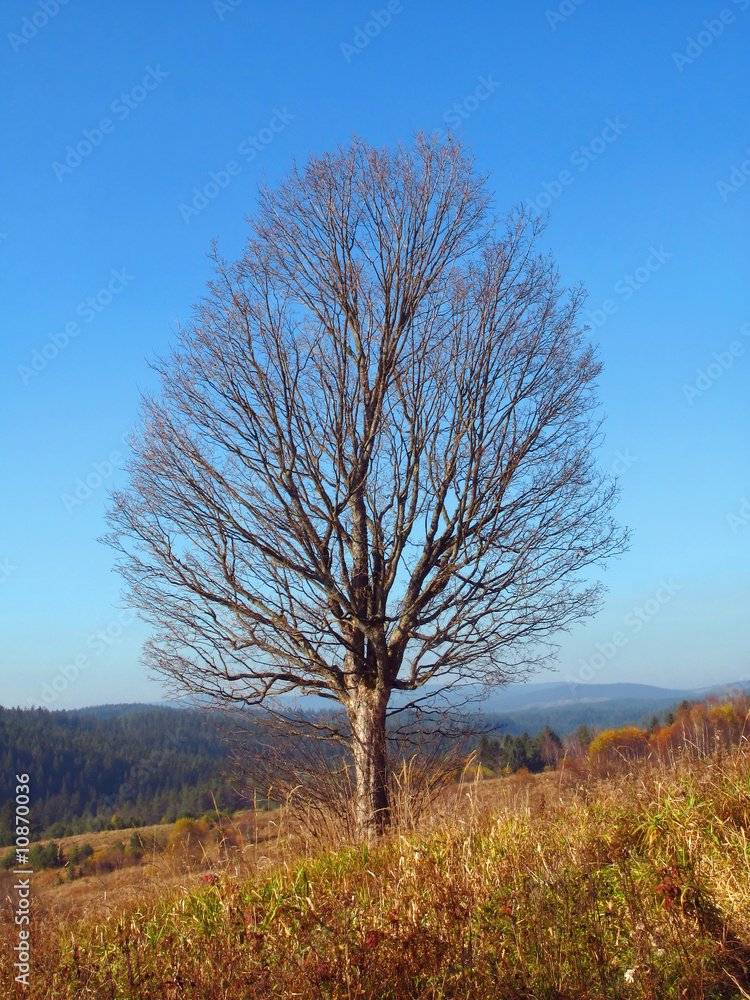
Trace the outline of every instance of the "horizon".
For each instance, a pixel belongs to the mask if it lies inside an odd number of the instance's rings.
[[[526,680],[509,682],[506,686],[496,689],[494,697],[500,696],[512,688],[540,689],[549,688],[569,688],[572,700],[553,703],[561,706],[585,700],[587,689],[610,689],[633,688],[646,692],[644,699],[658,694],[680,696],[688,694],[702,698],[750,689],[750,677],[701,687],[668,688],[640,682],[625,681],[604,683],[580,681],[573,684],[563,680],[556,681],[548,680],[542,681]],[[43,704],[34,706],[6,705],[0,702],[0,710],[24,710],[29,711],[40,708],[52,711],[72,712],[106,708],[169,708],[177,710],[201,710],[198,706],[176,700],[163,699],[149,702],[131,702],[127,701],[95,703],[66,708]],[[530,709],[548,707],[543,703],[538,705],[531,704],[520,708],[493,708],[492,712],[505,712],[509,714]],[[574,692],[582,694],[584,698],[574,698]],[[314,704],[308,711],[316,711]],[[314,695],[308,701],[314,702]],[[597,701],[607,700],[600,697]]]
[[[70,709],[167,698],[138,661],[147,630],[121,602],[112,552],[100,544],[108,489],[125,483],[126,437],[137,416],[139,393],[156,385],[146,361],[165,351],[178,321],[186,321],[210,274],[206,255],[213,237],[230,260],[240,253],[263,176],[273,185],[298,161],[346,143],[355,131],[379,146],[454,127],[474,151],[501,213],[523,204],[550,214],[545,237],[568,287],[582,281],[590,293],[582,316],[605,364],[599,387],[606,432],[598,462],[621,478],[617,520],[635,529],[631,549],[599,575],[609,589],[600,613],[562,637],[558,670],[534,673],[529,683],[646,684],[668,690],[695,690],[749,680],[750,469],[748,384],[750,304],[747,282],[750,155],[743,84],[750,23],[750,0],[727,0],[725,20],[696,2],[610,6],[533,3],[505,11],[483,2],[468,10],[445,0],[426,8],[407,0],[353,7],[339,0],[322,11],[297,3],[281,12],[237,0],[93,10],[62,2],[43,22],[38,3],[4,8],[0,44],[5,46],[2,180],[9,196],[0,214],[0,279],[5,307],[0,392],[4,428],[0,606],[4,646],[0,669],[0,703]],[[377,10],[379,31],[364,32]]]

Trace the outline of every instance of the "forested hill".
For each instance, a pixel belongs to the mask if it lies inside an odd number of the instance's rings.
[[[223,773],[228,749],[204,713],[190,710],[138,705],[106,706],[80,711],[0,709],[0,844],[11,843],[10,823],[16,774],[29,773],[34,833],[58,836],[106,826],[116,815],[115,823],[172,821],[180,815],[199,815],[214,808],[212,792],[220,809],[235,809],[244,804]]]
[[[36,836],[60,836],[104,828],[112,824],[125,826],[171,821],[182,816],[199,816],[214,809],[214,796],[219,809],[233,810],[247,805],[226,776],[228,748],[216,730],[210,715],[194,710],[158,706],[123,704],[98,706],[75,711],[0,709],[0,847],[11,843],[12,800],[16,774],[26,773],[30,775],[33,831]],[[635,699],[631,700],[539,706],[502,714],[483,712],[479,719],[497,732],[515,734],[540,732],[548,725],[562,736],[585,724],[593,730],[640,721],[644,724],[655,711],[663,715],[664,700]],[[251,732],[251,718],[244,723]]]

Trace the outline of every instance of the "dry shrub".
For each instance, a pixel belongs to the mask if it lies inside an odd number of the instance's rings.
[[[625,772],[630,769],[633,761],[651,757],[674,765],[682,757],[709,757],[717,751],[726,751],[742,742],[750,733],[750,699],[746,693],[738,693],[723,702],[714,697],[692,704],[685,703],[678,711],[675,720],[669,725],[656,725],[651,735],[632,726],[602,731],[594,738],[589,747],[588,754],[591,767],[600,776]]]
[[[177,820],[174,825],[167,844],[167,850],[191,856],[200,856],[203,852],[203,846],[209,835],[209,824],[204,820],[197,820],[190,818],[182,818]]]
[[[354,769],[345,755],[333,757],[316,744],[297,754],[287,752],[283,766],[274,764],[274,794],[283,796],[285,833],[301,835],[307,845],[336,847],[357,841],[358,833],[354,809],[355,791]],[[390,833],[411,833],[416,829],[443,789],[455,780],[465,763],[463,752],[437,754],[429,749],[422,749],[402,758],[391,771],[390,792]]]
[[[558,762],[555,768],[559,783],[561,788],[569,788],[579,786],[589,775],[591,770],[587,757],[567,753]]]
[[[94,852],[91,856],[86,867],[92,869],[95,873],[110,872],[123,867],[126,859],[126,854],[124,846],[120,841],[110,847]]]
[[[589,761],[596,772],[602,774],[613,773],[629,769],[633,762],[640,759],[649,753],[648,733],[640,730],[633,726],[629,726],[618,729],[606,730],[595,737],[589,747]]]
[[[722,703],[715,696],[691,706],[687,705],[679,710],[673,724],[656,728],[650,742],[651,748],[661,759],[672,762],[680,755],[703,756],[711,755],[718,748],[727,749],[750,737],[750,695],[741,691]]]

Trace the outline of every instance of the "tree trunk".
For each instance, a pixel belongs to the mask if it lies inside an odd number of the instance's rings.
[[[382,689],[360,687],[352,696],[348,714],[352,728],[352,744],[356,781],[356,793],[355,812],[359,836],[363,839],[370,840],[386,828],[389,821],[388,763],[386,741],[386,712],[388,693]]]

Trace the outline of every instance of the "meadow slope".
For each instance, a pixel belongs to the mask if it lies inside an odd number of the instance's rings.
[[[536,776],[520,775],[458,786],[428,833],[394,836],[374,847],[287,850],[243,866],[241,845],[188,879],[107,914],[101,909],[81,918],[53,904],[39,907],[32,925],[33,961],[30,989],[14,985],[10,957],[13,931],[5,913],[0,932],[0,985],[3,997],[58,1000],[88,997],[137,1000],[258,1000],[279,997],[416,1000],[439,998],[494,998],[737,998],[750,996],[750,858],[746,839],[750,816],[750,759],[746,744],[699,760],[684,758],[670,765],[639,762],[606,777],[569,768]]]

